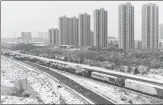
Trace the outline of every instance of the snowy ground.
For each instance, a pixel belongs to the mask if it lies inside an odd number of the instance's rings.
[[[118,87],[108,84],[91,79],[82,77],[83,76],[79,76],[65,72],[60,71],[58,70],[54,70],[56,71],[72,79],[80,84],[85,87],[96,92],[97,93],[98,93],[107,98],[111,98],[110,99],[115,101],[119,103],[117,104],[125,104],[123,103],[128,104],[132,103],[135,104],[156,104],[160,103],[163,104],[163,100],[158,99],[154,98],[148,97],[145,95],[140,94],[132,91],[128,91],[127,89],[123,89],[119,87]],[[53,70],[55,69],[51,69]]]
[[[163,76],[161,75],[156,74],[154,75],[150,73],[145,77],[147,77],[155,79],[163,81]]]
[[[59,83],[51,78],[41,73],[36,72],[32,72],[29,68],[26,68],[15,63],[2,57],[1,60],[1,103],[4,104],[65,104],[63,103],[70,104],[84,104],[83,100],[75,96],[74,93],[63,86],[59,89],[58,90]],[[22,86],[25,91],[24,93],[19,94],[20,86],[19,84],[23,84]],[[25,93],[30,95],[30,97],[24,97],[24,95]],[[59,98],[60,96],[62,101],[59,101]],[[22,81],[17,81],[20,80]]]
[[[148,73],[148,74],[141,75],[139,74],[141,76],[147,77],[153,79],[153,80],[157,80],[161,81],[159,80],[163,81],[163,69],[159,68],[161,69],[150,69]]]

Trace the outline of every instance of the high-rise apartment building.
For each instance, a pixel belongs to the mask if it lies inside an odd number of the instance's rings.
[[[68,44],[68,18],[65,16],[61,17],[59,19],[59,29],[60,43],[61,45],[65,45]]]
[[[78,19],[75,17],[69,18],[65,16],[61,17],[59,19],[59,27],[60,41],[61,43],[59,44],[64,45],[71,45],[78,46],[79,42],[78,41],[79,37],[78,39]]]
[[[21,32],[21,38],[23,41],[23,43],[27,43],[32,40],[32,33],[30,32]]]
[[[57,29],[51,28],[51,30],[50,28],[48,32],[49,36],[49,43],[52,45],[59,46],[59,30]]]
[[[94,46],[93,45],[94,34],[93,31],[90,31],[90,46]]]
[[[78,20],[79,22],[78,18],[74,17],[70,18],[72,19],[72,24],[71,22],[72,26],[72,30],[71,28],[72,32],[72,44],[71,45],[75,46],[79,46],[79,27],[78,29],[79,25],[79,24]]]
[[[157,5],[156,4],[148,3],[150,4],[146,4],[142,6],[142,48],[146,50],[157,50],[158,48],[158,21],[159,9]]]
[[[83,47],[87,46],[91,46],[91,45],[90,41],[91,43],[90,35],[90,15],[89,15],[86,13],[82,14],[80,14],[79,17],[79,45]]]
[[[48,33],[49,44],[52,44],[52,29],[50,29],[49,28]]]
[[[49,42],[48,41],[48,32],[38,32],[38,37],[39,41]]]
[[[163,24],[160,24],[159,27],[159,40],[163,40]]]
[[[120,49],[131,50],[129,49],[134,49],[134,7],[130,4],[132,3],[125,3],[127,4],[123,4],[119,5],[118,12],[118,26],[119,24],[118,29],[118,41],[119,39],[118,44],[119,42],[118,46]]]
[[[101,47],[107,47],[107,11],[102,8],[100,9],[98,9],[94,10],[94,46]]]
[[[142,41],[138,40],[135,40],[134,48],[137,49],[142,49]]]

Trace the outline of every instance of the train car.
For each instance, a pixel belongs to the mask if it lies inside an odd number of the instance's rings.
[[[104,74],[96,72],[92,72],[91,75],[91,77],[96,79],[100,80],[114,84],[116,84],[116,82],[118,78],[114,76]]]
[[[66,64],[62,64],[58,63],[57,68],[58,69],[63,71],[67,71],[67,67],[68,68]]]
[[[68,67],[67,70],[69,72],[74,73],[80,75],[84,75],[84,73],[85,69],[77,65],[68,65],[70,66],[66,66]]]
[[[48,60],[42,59],[38,59],[37,63],[42,65],[45,66],[49,66],[50,61]]]
[[[85,69],[80,66],[76,65],[78,66],[75,66],[76,72],[75,73],[79,75],[84,76]]]
[[[157,86],[155,87],[157,91],[157,97],[162,98],[163,100],[163,87]]]
[[[39,59],[31,57],[30,56],[29,61],[32,62],[36,63],[38,60]]]
[[[24,60],[25,57],[21,55],[16,55],[15,54],[14,59],[19,60]]]
[[[85,68],[84,75],[82,76],[87,77],[91,77],[91,73],[94,71],[90,71],[86,69]]]
[[[5,51],[3,54],[6,56],[11,56],[12,55],[11,52]]]
[[[58,65],[58,63],[53,62],[52,64],[51,62],[51,67],[55,69],[59,68],[57,67]]]
[[[68,72],[72,73],[76,73],[76,70],[74,65],[69,66],[71,65],[69,65],[67,71]]]
[[[125,85],[125,79],[127,78],[118,77],[116,81],[116,84],[115,85],[124,87]]]
[[[125,82],[125,87],[131,89],[144,93],[159,97],[159,98],[163,98],[163,87],[156,85],[155,85],[148,83],[135,80],[130,79],[126,79]]]

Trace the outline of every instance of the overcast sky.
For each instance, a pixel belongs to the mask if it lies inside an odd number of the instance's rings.
[[[65,15],[69,17],[76,16],[80,15],[78,14],[86,12],[91,15],[91,28],[93,31],[93,10],[103,8],[108,11],[108,36],[118,37],[118,5],[123,4],[121,3],[125,3],[128,1],[2,1],[1,4],[1,37],[4,38],[11,37],[15,37],[14,32],[16,32],[16,37],[20,36],[21,31],[22,32],[32,32],[32,36],[35,37],[37,36],[37,32],[47,32],[49,28],[58,28],[58,18],[61,16]],[[131,3],[135,8],[135,39],[137,40],[141,40],[141,14],[142,6],[143,4],[152,3],[156,3],[159,7],[159,23],[163,23],[163,1],[131,1]]]

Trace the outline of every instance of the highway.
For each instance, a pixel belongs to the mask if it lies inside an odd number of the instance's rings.
[[[113,105],[116,104],[106,99],[99,95],[88,89],[87,89],[74,81],[56,72],[52,71],[45,67],[29,62],[25,61],[21,61],[24,63],[31,66],[32,67],[37,68],[37,69],[47,73],[57,79],[61,81],[60,82],[68,86],[84,96],[96,104],[111,104]]]

